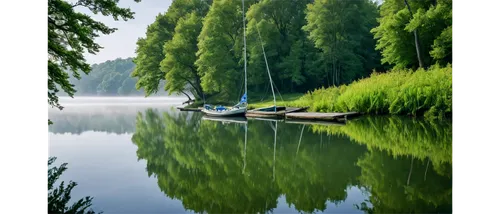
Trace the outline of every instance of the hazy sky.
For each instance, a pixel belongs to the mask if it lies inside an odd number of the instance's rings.
[[[99,63],[115,59],[119,57],[123,58],[134,57],[135,55],[136,42],[139,37],[144,37],[148,25],[154,22],[156,16],[160,13],[166,12],[168,8],[171,4],[172,0],[143,0],[139,3],[137,3],[132,0],[120,0],[119,4],[121,7],[130,8],[135,12],[135,19],[127,21],[116,21],[111,17],[105,17],[101,15],[95,15],[85,8],[77,7],[76,10],[88,14],[95,19],[100,21],[111,27],[118,28],[118,30],[111,34],[101,36],[96,39],[97,43],[104,47],[100,52],[95,55],[91,54],[84,54],[89,64]],[[74,2],[77,0],[67,0],[70,2]],[[375,0],[380,3],[384,0]]]
[[[109,35],[102,35],[95,40],[103,47],[96,55],[90,54],[84,54],[89,64],[100,63],[108,60],[112,60],[119,57],[124,58],[136,56],[135,55],[136,42],[139,37],[144,37],[148,25],[154,22],[155,18],[158,14],[166,11],[171,4],[172,0],[143,0],[139,3],[137,3],[132,0],[120,0],[119,4],[121,7],[130,8],[135,14],[135,19],[124,21],[116,21],[111,17],[105,17],[101,15],[95,15],[85,8],[77,8],[78,11],[88,14],[95,19],[102,22],[111,27],[118,28],[118,30]],[[69,2],[74,2],[74,0],[69,0]]]

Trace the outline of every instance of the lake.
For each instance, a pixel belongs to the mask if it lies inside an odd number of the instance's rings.
[[[49,127],[49,155],[58,157],[55,166],[64,162],[68,163],[68,169],[60,178],[65,181],[73,180],[79,184],[72,191],[72,201],[87,196],[94,197],[92,210],[108,213],[275,213],[300,213],[304,212],[329,213],[452,213],[452,121],[428,121],[406,117],[384,116],[363,116],[349,121],[345,124],[329,125],[307,125],[276,121],[253,120],[225,122],[206,120],[200,112],[181,112],[174,108],[187,99],[175,97],[159,98],[98,98],[84,97],[75,99],[61,98],[65,110],[49,109],[49,118],[55,123]]]

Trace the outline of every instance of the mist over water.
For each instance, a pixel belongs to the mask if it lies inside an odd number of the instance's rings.
[[[200,112],[182,112],[176,109],[187,97],[63,97],[59,99],[64,109],[49,108],[49,118],[55,123],[49,127],[49,155],[58,157],[56,164],[68,163],[68,170],[61,177],[61,181],[73,180],[79,184],[72,192],[72,201],[87,196],[94,197],[92,209],[106,213],[254,213],[258,212],[289,213],[315,212],[320,213],[451,213],[451,123],[430,123],[405,117],[392,117],[386,116],[364,117],[349,122],[344,126],[305,125],[255,120],[248,120],[248,124],[232,123],[204,120]]]
[[[187,98],[182,96],[155,97],[141,97],[137,96],[117,97],[103,97],[81,96],[75,96],[74,98],[68,97],[60,97],[59,102],[63,107],[72,106],[121,106],[142,105],[146,105],[150,106],[155,105],[179,105],[183,102],[187,100]]]

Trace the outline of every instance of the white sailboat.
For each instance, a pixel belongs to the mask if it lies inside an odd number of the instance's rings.
[[[243,95],[241,98],[239,103],[231,107],[227,108],[223,106],[218,106],[204,105],[201,111],[209,116],[216,117],[241,116],[240,115],[244,116],[247,110],[248,103],[247,100],[247,71],[246,48],[246,34],[245,19],[244,0],[242,0],[243,22],[243,29],[244,49],[243,53],[244,61],[245,83],[245,90]]]

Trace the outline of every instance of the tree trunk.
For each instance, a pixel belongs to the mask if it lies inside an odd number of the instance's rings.
[[[416,28],[413,32],[415,40],[415,44],[417,56],[419,64],[419,67],[422,68],[424,67],[421,57],[420,53],[419,42],[417,30]],[[411,9],[410,10],[410,6],[407,1],[408,0],[404,0],[405,3],[408,9],[410,14],[410,18],[413,19],[413,15]]]
[[[190,96],[186,93],[183,91],[180,92],[182,93],[186,96],[188,97],[188,101],[191,101],[192,100]]]
[[[336,85],[336,81],[335,77],[336,75],[335,62],[336,61],[332,60],[332,80],[334,88]]]
[[[330,87],[329,76],[328,67],[326,62],[325,64],[325,72],[327,76],[326,78],[327,80],[327,86]]]
[[[337,75],[336,80],[337,78],[337,84],[340,85],[340,72],[341,68],[339,63],[338,62],[337,69]]]

